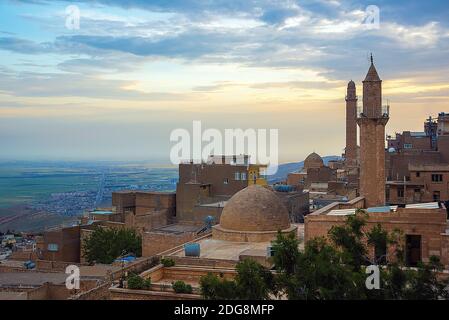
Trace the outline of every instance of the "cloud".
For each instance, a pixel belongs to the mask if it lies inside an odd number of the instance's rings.
[[[102,50],[108,50],[131,53],[140,56],[156,56],[175,57],[196,58],[207,54],[211,54],[222,51],[223,47],[216,43],[211,43],[212,39],[219,41],[225,38],[229,40],[227,36],[217,34],[200,33],[189,33],[174,37],[166,38],[159,40],[155,40],[151,38],[141,37],[107,36],[66,36],[58,38],[57,41],[70,44],[79,44]]]
[[[0,74],[0,92],[7,95],[21,97],[80,97],[102,99],[127,100],[144,101],[167,101],[188,100],[189,96],[185,94],[169,92],[143,92],[131,89],[136,83],[132,81],[102,79],[97,77],[74,74],[40,73],[24,72],[13,75],[5,73]]]
[[[385,23],[381,25],[381,29],[379,31],[382,36],[393,39],[400,45],[407,48],[425,48],[434,47],[442,37],[445,37],[444,34],[448,30],[442,30],[439,25],[439,23],[435,21],[431,21],[424,25],[420,26],[406,26],[395,23]]]
[[[37,43],[33,41],[14,37],[0,37],[0,49],[6,50],[19,53],[26,54],[33,54],[48,53],[52,49],[52,45],[49,43]]]

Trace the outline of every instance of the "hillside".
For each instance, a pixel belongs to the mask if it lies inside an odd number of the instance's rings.
[[[272,184],[286,179],[289,173],[299,171],[303,166],[304,162],[302,161],[300,162],[289,163],[281,164],[279,165],[277,173],[275,175],[271,175],[267,177],[269,184]],[[322,158],[324,162],[327,165],[329,161],[335,160],[339,160],[342,158],[338,156],[326,156]]]

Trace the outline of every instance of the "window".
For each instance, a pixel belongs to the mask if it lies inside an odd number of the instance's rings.
[[[416,172],[416,177],[420,177],[420,172],[418,172],[420,171]]]
[[[58,244],[50,243],[49,243],[47,247],[47,250],[51,252],[56,252],[60,249],[59,248]]]
[[[440,191],[434,191],[433,194],[433,201],[440,201]]]
[[[229,179],[227,178],[225,178],[223,183],[226,184],[230,183],[229,182]]]
[[[404,190],[402,189],[397,189],[397,197],[399,198],[403,198],[404,196]]]
[[[432,182],[441,182],[443,181],[443,177],[442,174],[432,174]]]
[[[412,149],[413,145],[409,143],[404,143],[403,147],[404,145],[404,149]]]
[[[241,180],[246,180],[246,173],[241,173]]]
[[[239,172],[235,172],[235,180],[238,180],[236,181],[240,180],[240,173]]]

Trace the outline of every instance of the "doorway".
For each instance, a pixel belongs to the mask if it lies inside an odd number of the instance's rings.
[[[418,262],[422,261],[421,260],[421,235],[406,235],[406,262],[407,266],[417,266]]]

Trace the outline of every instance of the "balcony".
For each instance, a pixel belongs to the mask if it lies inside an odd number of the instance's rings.
[[[389,111],[390,107],[389,105],[385,105],[381,106],[380,110],[369,110],[366,114],[363,109],[363,105],[358,105],[357,108],[357,118],[366,118],[381,119],[383,118],[388,119],[389,117]]]

